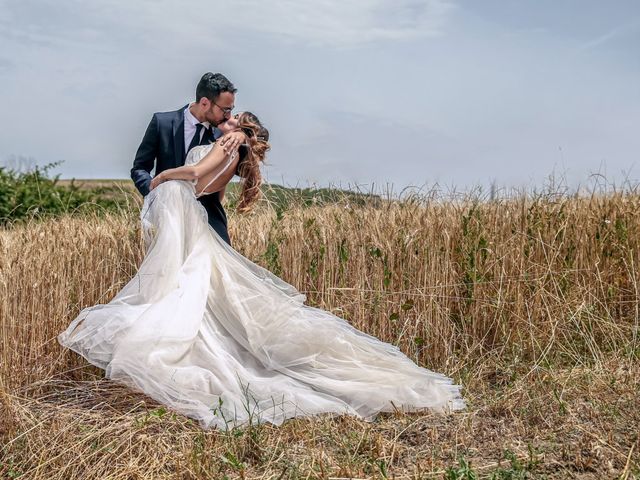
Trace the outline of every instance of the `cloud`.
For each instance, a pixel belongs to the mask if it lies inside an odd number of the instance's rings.
[[[441,35],[450,11],[454,8],[452,0],[355,0],[346,3],[339,0],[236,0],[232,2],[189,0],[178,2],[167,0],[129,2],[122,0],[114,0],[107,3],[91,3],[74,0],[53,1],[49,0],[15,2],[0,0],[0,37],[33,44],[66,43],[70,41],[94,43],[109,36],[124,35],[130,39],[145,39],[156,38],[159,32],[208,41],[243,32],[261,35],[290,43],[311,46],[352,47],[380,41],[395,41]]]
[[[313,118],[314,128],[293,136],[291,127],[278,125],[272,129],[273,155],[266,160],[270,167],[265,171],[269,180],[279,182],[281,178],[296,178],[307,183],[325,186],[341,182],[353,184],[374,183],[382,186],[388,182],[400,185],[421,185],[445,174],[452,164],[464,158],[467,152],[457,139],[431,128],[408,123],[402,118],[385,118],[352,111],[326,111]]]
[[[338,0],[318,0],[314,1],[284,0],[265,2],[258,0],[240,0],[231,4],[221,15],[228,22],[240,28],[244,27],[281,38],[293,42],[301,42],[316,46],[350,47],[378,41],[392,41],[439,35],[442,31],[446,18],[453,6],[449,0],[353,0],[349,2]]]
[[[0,74],[8,72],[14,68],[16,63],[5,58],[0,57]]]
[[[135,20],[140,14],[136,7],[125,7],[117,2],[110,6],[102,4],[88,4],[79,0],[65,0],[57,2],[49,0],[15,2],[8,0],[0,0],[0,38],[23,48],[88,48],[92,50],[109,50],[109,46],[116,41],[135,41],[142,29],[135,29]]]
[[[582,50],[590,50],[598,47],[618,37],[624,36],[633,33],[638,30],[640,26],[640,22],[635,22],[629,24],[617,26],[606,33],[598,36],[584,43],[581,47]]]

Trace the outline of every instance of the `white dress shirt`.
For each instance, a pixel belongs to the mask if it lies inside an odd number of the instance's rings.
[[[186,152],[195,134],[196,130],[196,126],[198,123],[202,123],[205,128],[210,128],[210,124],[206,121],[202,122],[199,122],[197,118],[191,113],[190,108],[195,103],[191,103],[184,111],[184,132],[185,152]],[[200,137],[199,142],[200,142],[205,131],[203,127],[200,132]]]

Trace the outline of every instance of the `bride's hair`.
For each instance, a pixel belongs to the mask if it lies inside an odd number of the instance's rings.
[[[242,147],[239,153],[241,157],[239,162],[238,173],[242,179],[242,189],[239,201],[236,210],[241,213],[250,211],[255,202],[259,200],[261,193],[262,177],[260,169],[260,162],[264,163],[265,154],[270,149],[269,138],[269,132],[260,122],[257,116],[250,112],[242,112],[238,118],[238,128],[242,130],[247,136],[248,149]]]

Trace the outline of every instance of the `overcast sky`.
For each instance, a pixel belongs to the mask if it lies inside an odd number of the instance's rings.
[[[495,182],[503,186],[541,185],[552,172],[565,177],[570,184],[585,183],[591,174],[600,172],[613,182],[640,180],[640,2],[636,0],[349,0],[235,0],[231,2],[191,0],[82,1],[78,0],[0,0],[0,164],[15,164],[17,158],[30,158],[39,164],[65,160],[55,171],[65,178],[128,178],[134,155],[153,112],[174,110],[193,100],[196,83],[205,71],[222,72],[237,85],[236,110],[250,109],[258,114],[271,131],[272,147],[264,173],[269,181],[291,185],[393,185],[395,189],[438,183],[460,187]]]

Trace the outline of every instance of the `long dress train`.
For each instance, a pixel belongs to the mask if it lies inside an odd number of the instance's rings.
[[[399,409],[406,411],[428,409],[446,411],[464,408],[459,386],[446,376],[418,366],[396,347],[358,330],[330,312],[303,304],[306,297],[288,283],[247,259],[224,242],[208,224],[206,211],[196,199],[194,186],[191,182],[174,180],[162,183],[145,197],[141,215],[146,254],[137,273],[109,303],[85,308],[58,337],[59,342],[105,371],[105,376],[146,394],[180,413],[197,420],[203,428],[221,427],[226,428],[259,421],[280,424],[287,418],[330,412],[351,414],[370,421],[378,412]],[[191,150],[187,162],[196,163],[207,151],[208,146]]]

